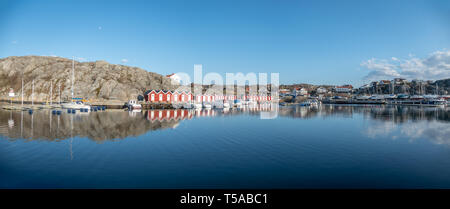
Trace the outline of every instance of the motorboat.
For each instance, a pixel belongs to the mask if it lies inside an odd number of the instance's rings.
[[[441,106],[441,105],[443,106],[447,104],[447,101],[443,98],[427,98],[429,99],[424,99],[424,102],[423,100],[422,104],[429,105]]]
[[[185,109],[189,109],[194,108],[194,105],[190,103],[185,103],[181,106]]]
[[[197,109],[201,109],[203,107],[202,104],[198,103],[194,103],[193,106],[193,108]]]
[[[208,109],[212,108],[212,105],[208,103],[203,103],[203,108],[207,108]]]
[[[409,95],[405,94],[401,94],[397,96],[397,99],[408,99],[411,97]]]
[[[137,103],[136,100],[129,100],[129,102],[127,104],[128,109],[133,110],[138,109],[142,109],[142,105]]]
[[[382,95],[373,95],[368,99],[373,100],[383,100],[384,98],[384,96]]]
[[[183,108],[186,109],[190,108],[190,105],[188,104],[174,103],[173,102],[172,107],[175,109],[179,109]]]
[[[424,96],[420,95],[414,95],[409,98],[412,100],[423,100],[424,98]]]
[[[318,106],[318,104],[319,104],[317,100],[316,100],[309,99],[305,101],[301,103],[300,102],[300,106]]]

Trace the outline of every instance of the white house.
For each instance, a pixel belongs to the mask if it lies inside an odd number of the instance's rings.
[[[308,91],[304,88],[296,88],[295,90],[294,88],[293,95],[296,96],[304,96],[308,95]]]
[[[291,91],[288,89],[281,89],[279,90],[280,96],[283,96],[291,94]]]
[[[318,87],[320,88],[317,88],[316,92],[318,93],[316,94],[323,94],[327,93],[327,89],[322,87]]]
[[[180,76],[174,73],[170,74],[165,76],[169,78],[174,82],[176,82],[176,84],[180,84],[181,80]]]
[[[353,87],[352,85],[345,85],[343,86],[339,86],[335,87],[335,91],[338,93],[350,93],[352,91]]]

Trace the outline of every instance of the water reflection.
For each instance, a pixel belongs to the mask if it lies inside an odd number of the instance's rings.
[[[390,121],[396,123],[402,123],[410,121],[441,121],[450,122],[450,112],[448,107],[431,107],[409,106],[390,106],[370,105],[366,106],[338,105],[322,105],[317,107],[307,107],[297,106],[289,108],[283,108],[279,110],[279,115],[283,117],[303,118],[305,119],[319,117],[336,117],[351,118],[356,115],[362,115],[366,118],[375,120]]]
[[[60,115],[52,114],[51,110],[36,111],[31,115],[26,112],[0,110],[0,135],[6,136],[9,139],[41,140],[58,141],[67,139],[71,139],[76,136],[85,137],[99,142],[112,139],[123,139],[127,137],[141,135],[149,131],[169,129],[177,127],[181,121],[189,120],[195,117],[212,117],[222,115],[230,115],[241,114],[244,112],[253,113],[251,112],[259,113],[270,110],[270,106],[263,105],[256,107],[252,107],[240,109],[205,109],[193,110],[183,109],[136,111],[111,110],[106,112],[89,112],[91,113],[78,112],[75,114],[69,114],[64,112]],[[20,127],[14,125],[15,121],[20,121]]]
[[[402,137],[407,138],[411,141],[419,139],[424,138],[431,140],[435,144],[441,144],[450,145],[450,124],[446,123],[442,123],[435,121],[429,122],[425,121],[421,121],[411,122],[405,123],[400,126],[391,121],[384,122],[376,121],[372,121],[372,122],[366,131],[366,135],[371,138],[377,139],[380,138],[386,138],[397,139]]]
[[[64,113],[60,115],[52,114],[51,110],[37,111],[31,115],[26,112],[8,111],[0,110],[0,134],[11,140],[21,139],[28,140],[40,140],[57,141],[79,137],[85,137],[98,142],[106,140],[121,139],[133,136],[138,136],[150,131],[176,128],[180,122],[203,117],[218,117],[242,115],[259,116],[262,111],[270,111],[271,107],[262,106],[239,109],[213,109],[191,110],[180,109],[176,110],[153,110],[138,112],[129,112],[118,110],[114,111],[70,114]],[[396,138],[404,136],[413,139],[425,137],[438,144],[450,144],[450,122],[450,112],[448,108],[403,106],[346,106],[322,105],[318,107],[304,107],[296,106],[277,109],[280,117],[287,117],[296,119],[327,118],[352,118],[357,116],[371,122],[362,130],[369,138],[387,137]]]
[[[306,119],[318,117],[325,118],[335,117],[344,118],[351,118],[357,116],[362,116],[364,120],[368,122],[362,130],[363,134],[370,138],[377,139],[391,139],[406,138],[411,141],[419,139],[427,139],[436,144],[443,144],[450,145],[450,112],[448,107],[431,107],[409,106],[381,106],[377,105],[359,106],[343,105],[339,106],[327,105],[323,105],[315,108],[301,107],[285,108],[280,110],[280,115],[285,117],[300,118]]]
[[[121,111],[113,111],[84,114],[68,114],[64,113],[60,115],[56,115],[48,111],[35,111],[32,115],[22,112],[11,112],[0,111],[0,119],[6,119],[11,113],[11,118],[7,120],[20,121],[21,126],[5,127],[1,125],[0,134],[6,136],[10,139],[41,140],[59,141],[75,137],[75,136],[86,137],[95,141],[101,141],[111,139],[122,139],[127,137],[140,135],[152,130],[171,128],[175,126],[181,120],[187,119],[190,117],[174,118],[159,120],[153,120],[147,117],[148,112],[136,113],[132,113]],[[163,112],[169,112],[167,109]],[[191,115],[186,113],[186,116]]]

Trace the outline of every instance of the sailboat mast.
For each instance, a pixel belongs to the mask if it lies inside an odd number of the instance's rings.
[[[34,78],[32,81],[32,107],[34,104]]]
[[[50,105],[52,105],[52,82],[51,80],[50,94]]]
[[[72,72],[71,87],[71,101],[73,101],[74,95],[73,84],[74,86],[74,58],[73,56],[72,63]]]
[[[21,100],[22,98],[21,104],[23,108],[23,75],[22,73],[22,77],[21,90]]]
[[[439,95],[438,83],[436,81],[436,95]]]
[[[59,104],[61,104],[61,96],[60,85],[60,81],[58,84],[58,89],[59,89],[58,93],[59,97]]]

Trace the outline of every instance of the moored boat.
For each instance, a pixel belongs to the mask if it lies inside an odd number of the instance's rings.
[[[81,101],[77,101],[75,102],[65,103],[61,104],[61,107],[65,109],[78,109],[76,110],[82,109],[86,109],[91,110],[91,106]]]
[[[208,109],[212,108],[212,105],[208,103],[203,103],[203,108],[207,108]]]
[[[127,104],[127,106],[129,110],[133,110],[142,109],[142,105],[137,103],[136,100],[130,100]]]
[[[82,99],[79,101],[73,101],[73,100],[78,98],[74,98],[74,89],[73,85],[74,81],[74,58],[72,58],[72,75],[71,84],[72,84],[71,88],[71,92],[72,102],[68,103],[65,103],[61,104],[61,107],[65,109],[71,109],[75,110],[78,109],[87,109],[88,111],[91,110],[91,106],[87,104],[84,103]],[[78,99],[80,99],[79,97]]]
[[[194,108],[194,105],[190,103],[183,103],[182,105],[183,109],[189,109]]]

